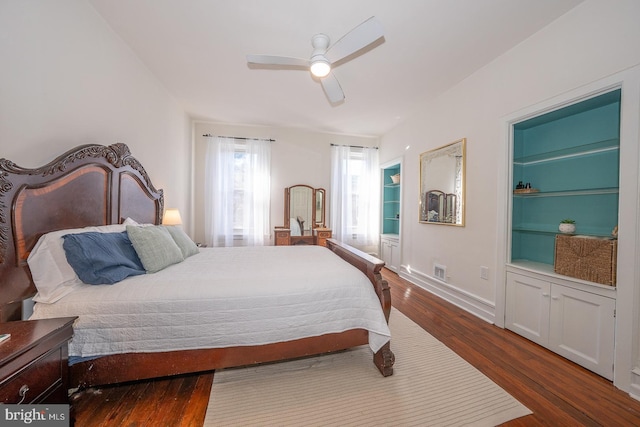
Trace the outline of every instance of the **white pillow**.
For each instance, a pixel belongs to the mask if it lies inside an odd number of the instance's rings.
[[[90,232],[121,232],[126,230],[126,226],[122,224],[97,226],[74,229],[59,230],[45,234],[38,241],[29,255],[27,260],[33,280],[38,291],[33,300],[40,303],[53,303],[83,284],[67,261],[65,252],[63,248],[63,235]]]

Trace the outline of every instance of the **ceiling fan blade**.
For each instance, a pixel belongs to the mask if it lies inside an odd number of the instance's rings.
[[[337,79],[332,72],[325,77],[321,79],[321,84],[325,93],[332,104],[338,103],[344,100],[345,96],[343,91]]]
[[[373,16],[356,27],[332,45],[327,51],[326,56],[332,64],[337,62],[369,45],[384,36],[384,31],[381,23]]]
[[[281,65],[288,66],[303,67],[308,68],[310,64],[308,59],[268,55],[252,55],[250,54],[246,56],[248,64],[275,65]]]

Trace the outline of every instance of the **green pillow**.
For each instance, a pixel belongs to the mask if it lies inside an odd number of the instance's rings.
[[[165,226],[168,231],[181,251],[184,259],[185,259],[200,252],[197,246],[191,239],[180,227],[176,226]]]
[[[182,252],[165,226],[141,226],[127,225],[126,230],[130,240],[143,266],[148,273],[154,273],[163,269],[169,266],[183,261],[184,259]]]

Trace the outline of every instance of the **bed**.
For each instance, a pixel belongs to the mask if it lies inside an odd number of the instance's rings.
[[[42,167],[31,169],[21,167],[5,159],[0,159],[0,321],[18,320],[22,315],[23,301],[36,296],[33,318],[78,316],[69,348],[71,386],[82,387],[124,382],[290,359],[336,351],[362,345],[371,347],[375,366],[385,376],[392,375],[394,361],[387,324],[391,307],[389,287],[379,274],[384,262],[335,240],[329,240],[326,247],[200,248],[183,259],[151,274],[137,274],[110,285],[95,286],[77,283],[52,302],[42,298],[47,293],[42,283],[43,276],[32,263],[47,238],[56,239],[54,235],[93,232],[119,234],[162,231],[163,192],[153,186],[146,171],[124,143],[109,145],[85,145],[74,148]],[[342,306],[343,300],[356,302],[350,306]],[[273,312],[282,313],[282,318],[273,317]]]

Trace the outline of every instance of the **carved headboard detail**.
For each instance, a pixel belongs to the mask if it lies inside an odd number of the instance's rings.
[[[35,169],[23,168],[6,159],[0,159],[0,321],[15,319],[21,306],[21,301],[34,295],[36,290],[32,282],[26,260],[32,248],[43,234],[57,230],[118,223],[129,217],[139,222],[160,224],[163,208],[163,191],[155,189],[142,165],[132,156],[126,144],[119,143],[108,146],[98,145],[82,145],[67,152],[46,165]]]

